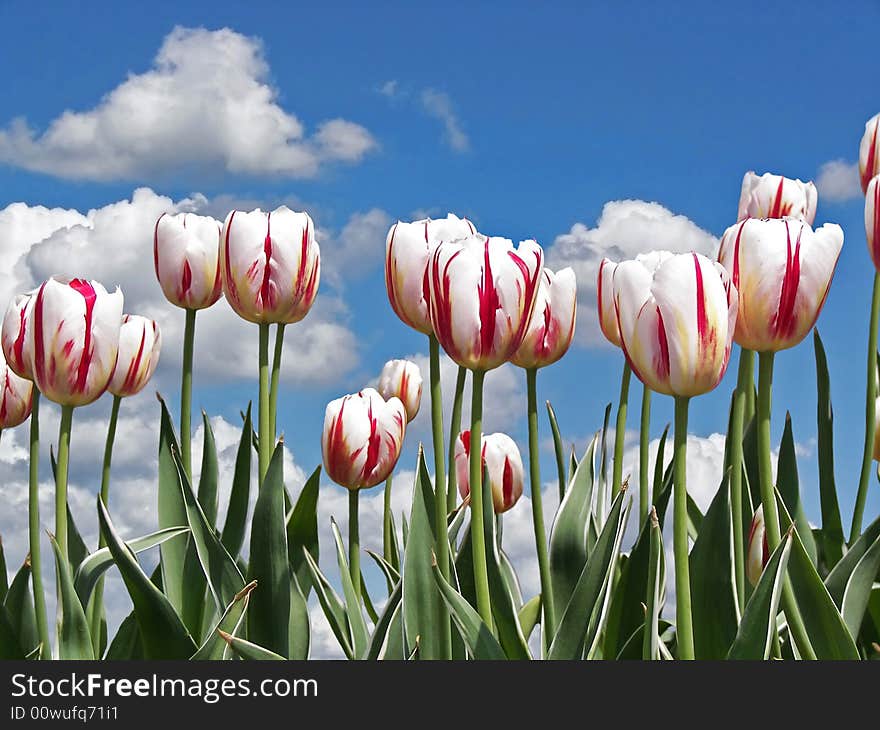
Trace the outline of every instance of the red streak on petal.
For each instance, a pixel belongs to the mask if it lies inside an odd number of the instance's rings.
[[[178,295],[179,301],[186,301],[192,285],[192,271],[188,259],[185,259],[183,269],[181,283],[181,288]]]
[[[620,336],[621,348],[625,358],[631,369],[638,379],[644,381],[644,380],[628,351],[625,340],[622,334],[623,331],[621,327],[619,303],[615,297],[615,317],[617,322],[618,330],[621,334]]]
[[[75,392],[80,393],[85,392],[89,370],[93,353],[92,333],[94,308],[97,295],[91,284],[87,280],[75,279],[70,282],[69,286],[76,291],[83,297],[85,304],[85,332],[81,359],[77,371],[77,377],[74,387]]]
[[[425,221],[424,230],[425,243],[429,243],[429,237],[428,233],[429,219]]]
[[[484,262],[482,272],[482,278],[478,288],[480,320],[480,355],[485,356],[492,353],[496,330],[496,313],[500,306],[498,293],[495,287],[494,277],[492,272],[489,248],[489,238],[484,242]]]
[[[451,284],[449,269],[456,257],[461,253],[461,248],[453,254],[446,263],[441,274],[439,267],[441,247],[438,246],[434,253],[433,265],[431,267],[433,289],[437,296],[432,298],[430,305],[433,312],[432,317],[436,336],[445,350],[454,358],[459,357],[459,350],[452,336],[451,311],[451,298],[450,294]]]
[[[328,472],[333,479],[344,486],[348,486],[349,470],[343,431],[343,413],[347,398],[344,398],[339,410],[331,424],[328,436],[327,457]]]
[[[271,271],[271,262],[273,249],[271,235],[271,212],[267,214],[267,232],[264,241],[264,252],[265,260],[263,272],[263,278],[260,290],[260,296],[264,310],[269,310],[273,309],[272,298]]]
[[[522,301],[529,307],[522,312],[518,328],[512,339],[507,359],[511,357],[521,345],[526,336],[534,308],[537,290],[543,270],[541,264],[541,252],[537,250],[532,252],[536,259],[535,275],[530,277],[526,262],[515,252],[509,250],[508,254],[518,267],[523,278],[523,285],[521,289]]]
[[[16,363],[16,367],[20,370],[24,370],[24,346],[26,331],[26,306],[23,306],[19,312],[20,320],[20,325],[17,337],[13,345],[13,352]]]
[[[782,202],[784,179],[781,176],[774,200],[767,215],[768,218],[778,218],[783,215]]]
[[[142,336],[138,351],[135,358],[130,363],[122,388],[123,392],[131,392],[134,388],[137,382],[145,347],[146,327],[142,331]]]
[[[459,439],[464,447],[465,455],[469,457],[470,453],[470,430],[465,430],[459,435]]]
[[[226,229],[227,230],[224,244],[225,270],[226,288],[227,294],[236,305],[240,304],[240,300],[231,266],[230,246],[229,241],[232,225],[236,211],[232,211]]]
[[[377,419],[373,416],[372,403],[368,409],[368,418],[370,426],[370,433],[367,444],[367,450],[366,459],[362,469],[361,477],[366,484],[376,469],[379,463],[381,447],[381,436],[378,431],[378,424]]]
[[[867,191],[868,184],[878,171],[875,169],[877,144],[878,140],[878,130],[880,130],[880,118],[875,123],[871,143],[868,152],[865,168],[861,174],[861,185],[864,193]]]
[[[511,506],[513,502],[513,469],[509,459],[506,455],[505,457],[502,479],[502,497],[503,505],[506,509]]]
[[[0,428],[5,423],[8,411],[7,402],[7,393],[11,393],[9,373],[8,370],[5,374],[5,379],[2,395],[0,395]]]
[[[800,264],[799,259],[800,241],[803,230],[803,224],[799,230],[794,250],[792,250],[789,222],[785,221],[787,237],[787,255],[786,268],[783,280],[779,303],[771,328],[774,336],[784,338],[789,337],[793,332],[796,324],[795,307],[800,277]]]
[[[299,267],[297,274],[295,288],[295,298],[298,302],[303,298],[306,281],[306,274],[308,262],[309,226],[308,218],[306,219],[306,226],[304,227],[301,242],[301,253]]]
[[[669,354],[668,341],[662,314],[658,307],[657,312],[657,340],[658,350],[654,358],[654,367],[659,380],[664,381],[668,379],[670,372],[670,359]]]
[[[40,287],[34,307],[34,376],[40,390],[44,390],[46,385],[45,350],[43,327],[43,299],[46,282]]]
[[[159,268],[158,231],[159,224],[166,213],[163,213],[157,220],[154,229],[154,266],[157,279],[160,279]]]
[[[705,296],[703,276],[698,256],[694,252],[693,257],[695,265],[696,283],[696,302],[698,341],[700,348],[699,357],[708,350],[711,344],[712,334],[709,329],[708,319],[706,313]]]

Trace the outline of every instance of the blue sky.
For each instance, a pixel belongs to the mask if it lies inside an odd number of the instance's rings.
[[[389,220],[452,211],[471,217],[481,231],[513,238],[534,237],[548,248],[578,222],[594,230],[606,202],[628,199],[656,202],[717,238],[734,221],[742,176],[747,169],[815,180],[826,162],[854,162],[865,121],[876,112],[876,35],[880,14],[876,3],[850,3],[846,12],[829,12],[822,3],[803,2],[794,7],[745,2],[726,8],[683,2],[675,9],[642,3],[586,4],[412,3],[326,3],[295,8],[254,2],[242,5],[215,1],[142,5],[94,2],[85,7],[49,2],[38,15],[21,2],[0,6],[0,22],[6,30],[0,63],[16,74],[0,100],[0,130],[23,116],[37,139],[63,111],[88,112],[128,78],[151,70],[158,51],[174,27],[221,29],[254,39],[267,68],[260,81],[275,92],[273,103],[299,120],[311,135],[327,119],[344,118],[368,130],[371,148],[340,162],[329,161],[307,177],[255,169],[247,173],[174,155],[174,138],[162,149],[145,153],[169,159],[97,180],[87,175],[29,171],[27,162],[0,146],[0,208],[14,202],[87,211],[130,198],[143,185],[175,202],[201,192],[222,218],[222,201],[300,202],[330,234],[324,261],[347,245],[342,230],[354,214],[380,210]],[[381,270],[384,234],[369,229],[371,240],[359,241],[354,233],[338,278],[325,282],[326,316],[356,336],[356,361],[326,377],[297,377],[285,384],[281,421],[298,464],[307,470],[320,461],[319,432],[326,402],[375,378],[386,359],[427,352],[424,338],[401,325],[387,304]],[[847,527],[862,448],[867,314],[873,270],[864,245],[862,196],[845,183],[820,185],[818,222],[839,222],[846,237],[834,285],[819,324],[828,348],[835,408],[838,483]],[[582,447],[585,437],[599,426],[605,402],[616,400],[622,356],[612,348],[582,339],[565,360],[540,375],[541,396],[554,400],[564,432]],[[794,414],[796,439],[803,445],[802,487],[811,517],[818,517],[815,475],[815,388],[810,340],[777,358],[775,438],[779,436],[786,407]],[[202,377],[198,403],[233,424],[239,410],[255,393],[255,379]],[[691,431],[701,437],[725,429],[732,376],[692,406]],[[655,399],[654,436],[671,417],[670,399]],[[523,443],[524,413],[501,424]],[[169,366],[158,382],[173,397],[175,371]],[[880,492],[874,483],[868,514],[877,514]],[[553,475],[552,454],[545,452],[544,475]],[[582,309],[580,329],[596,328]],[[143,278],[152,278],[151,263],[143,260]],[[520,372],[506,377],[522,389]]]

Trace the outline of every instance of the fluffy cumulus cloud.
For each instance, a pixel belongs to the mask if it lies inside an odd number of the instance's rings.
[[[165,38],[149,71],[131,74],[94,107],[84,111],[66,110],[49,123],[45,131],[32,128],[24,118],[15,118],[0,133],[0,159],[8,164],[65,178],[98,180],[143,179],[183,170],[226,171],[234,174],[309,177],[316,175],[323,164],[333,162],[357,163],[378,144],[368,130],[353,122],[339,118],[322,121],[311,134],[293,112],[280,107],[278,90],[269,84],[270,72],[261,41],[226,28],[219,30],[177,27]]]
[[[862,193],[859,178],[859,170],[857,162],[850,163],[842,159],[837,159],[825,163],[820,167],[816,183],[821,200],[826,200],[832,202],[843,202],[861,197]]]
[[[595,227],[591,228],[580,222],[574,224],[569,231],[556,237],[546,254],[548,266],[555,269],[570,266],[575,270],[578,282],[578,321],[577,338],[582,344],[591,345],[604,342],[599,328],[596,303],[598,268],[604,256],[616,261],[632,258],[646,250],[663,249],[675,252],[698,251],[713,258],[717,250],[718,239],[683,215],[676,214],[658,203],[639,200],[620,200],[606,203]]]
[[[443,126],[443,140],[453,151],[461,153],[467,151],[470,146],[470,141],[462,126],[461,122],[456,112],[451,98],[447,93],[428,88],[422,91],[420,99],[423,110],[430,116],[438,120]]]

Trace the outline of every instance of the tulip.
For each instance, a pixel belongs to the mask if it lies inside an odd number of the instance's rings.
[[[222,293],[220,270],[220,223],[213,218],[186,213],[174,215],[164,214],[157,220],[154,231],[154,264],[156,276],[166,298],[174,305],[185,309],[196,310],[207,308],[217,302]]]
[[[756,587],[764,568],[769,559],[769,552],[764,520],[763,506],[759,506],[755,512],[749,529],[748,546],[748,557],[746,565],[746,574],[751,585]]]
[[[481,454],[482,464],[488,474],[492,495],[495,514],[501,514],[511,509],[517,502],[523,493],[524,471],[519,449],[516,444],[508,435],[501,433],[483,435]],[[467,499],[469,495],[469,471],[471,440],[471,431],[463,431],[457,440],[456,447],[456,465],[459,491],[463,499]]]
[[[774,352],[790,348],[800,343],[813,327],[826,299],[843,242],[843,231],[835,224],[825,224],[814,231],[807,223],[791,219],[747,219],[729,227],[721,239],[718,260],[732,275],[734,285],[739,292],[740,304],[734,339],[744,348],[761,352]]]
[[[811,226],[815,218],[817,203],[817,190],[812,182],[805,183],[798,179],[793,179],[769,173],[759,176],[750,171],[744,175],[737,219],[741,221],[748,218],[777,218],[790,217],[803,220]]]
[[[607,340],[617,347],[621,346],[620,334],[614,305],[613,284],[613,277],[617,264],[605,257],[600,263],[597,284],[597,305],[600,328]]]
[[[36,295],[36,290],[27,294],[16,295],[10,303],[2,323],[2,334],[0,338],[2,345],[2,352],[9,367],[17,376],[33,381],[32,360],[30,349],[32,342],[28,328],[32,306]]]
[[[575,273],[570,267],[555,273],[545,268],[541,277],[532,316],[528,325],[524,339],[512,359],[513,363],[522,368],[540,368],[557,362],[569,349],[574,335],[577,305],[577,291]]]
[[[5,359],[0,356],[0,383],[2,383],[2,392],[0,392],[0,430],[19,426],[30,416],[32,407],[33,386],[32,382],[17,375],[8,365]]]
[[[406,360],[391,360],[386,363],[380,375],[378,385],[378,392],[386,401],[396,397],[403,402],[406,410],[407,422],[411,422],[416,416],[420,407],[423,382],[419,367],[414,362]]]
[[[876,175],[867,185],[865,203],[865,225],[868,248],[870,255],[876,269],[880,270],[880,175]]]
[[[141,392],[151,378],[158,364],[161,345],[161,335],[158,325],[155,321],[136,315],[124,315],[119,337],[119,354],[116,369],[108,389],[114,396],[121,397],[131,396]]]
[[[880,114],[877,114],[866,123],[864,135],[861,140],[859,154],[859,168],[862,190],[867,191],[868,185],[872,178],[880,173]]]

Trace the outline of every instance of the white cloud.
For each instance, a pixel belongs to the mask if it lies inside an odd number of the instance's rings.
[[[280,106],[278,90],[269,84],[270,72],[260,39],[246,36],[227,28],[215,31],[177,27],[165,38],[150,70],[131,74],[120,85],[108,92],[94,108],[84,111],[67,110],[51,121],[44,131],[35,130],[20,116],[0,132],[0,159],[12,165],[65,178],[98,180],[137,179],[195,169],[212,172],[219,170],[237,174],[313,177],[324,163],[335,161],[358,163],[377,143],[366,128],[339,118],[320,123],[311,137],[296,115]]]
[[[339,286],[344,278],[352,279],[364,277],[383,264],[386,236],[392,221],[388,213],[378,208],[374,208],[362,213],[358,212],[351,215],[347,223],[338,233],[319,231],[322,250],[322,276],[335,286]]]
[[[397,94],[399,85],[398,81],[393,79],[385,82],[378,88],[378,93],[388,97],[393,97]]]
[[[446,93],[429,88],[422,91],[420,99],[424,111],[441,122],[444,128],[444,141],[454,152],[463,152],[468,150],[470,145],[469,138],[462,128],[461,123],[456,113],[450,96]]]
[[[578,283],[578,324],[576,338],[581,344],[594,345],[604,342],[598,323],[596,303],[598,267],[603,257],[618,261],[635,257],[639,253],[656,249],[664,249],[676,252],[697,251],[714,258],[719,240],[683,215],[677,215],[658,203],[639,200],[620,200],[606,203],[594,229],[580,222],[574,224],[568,233],[558,235],[547,251],[547,265],[554,269],[570,266],[575,270]]]
[[[850,163],[842,159],[837,159],[821,164],[816,183],[820,198],[833,202],[842,202],[861,197],[862,193],[859,178],[858,162]]]

